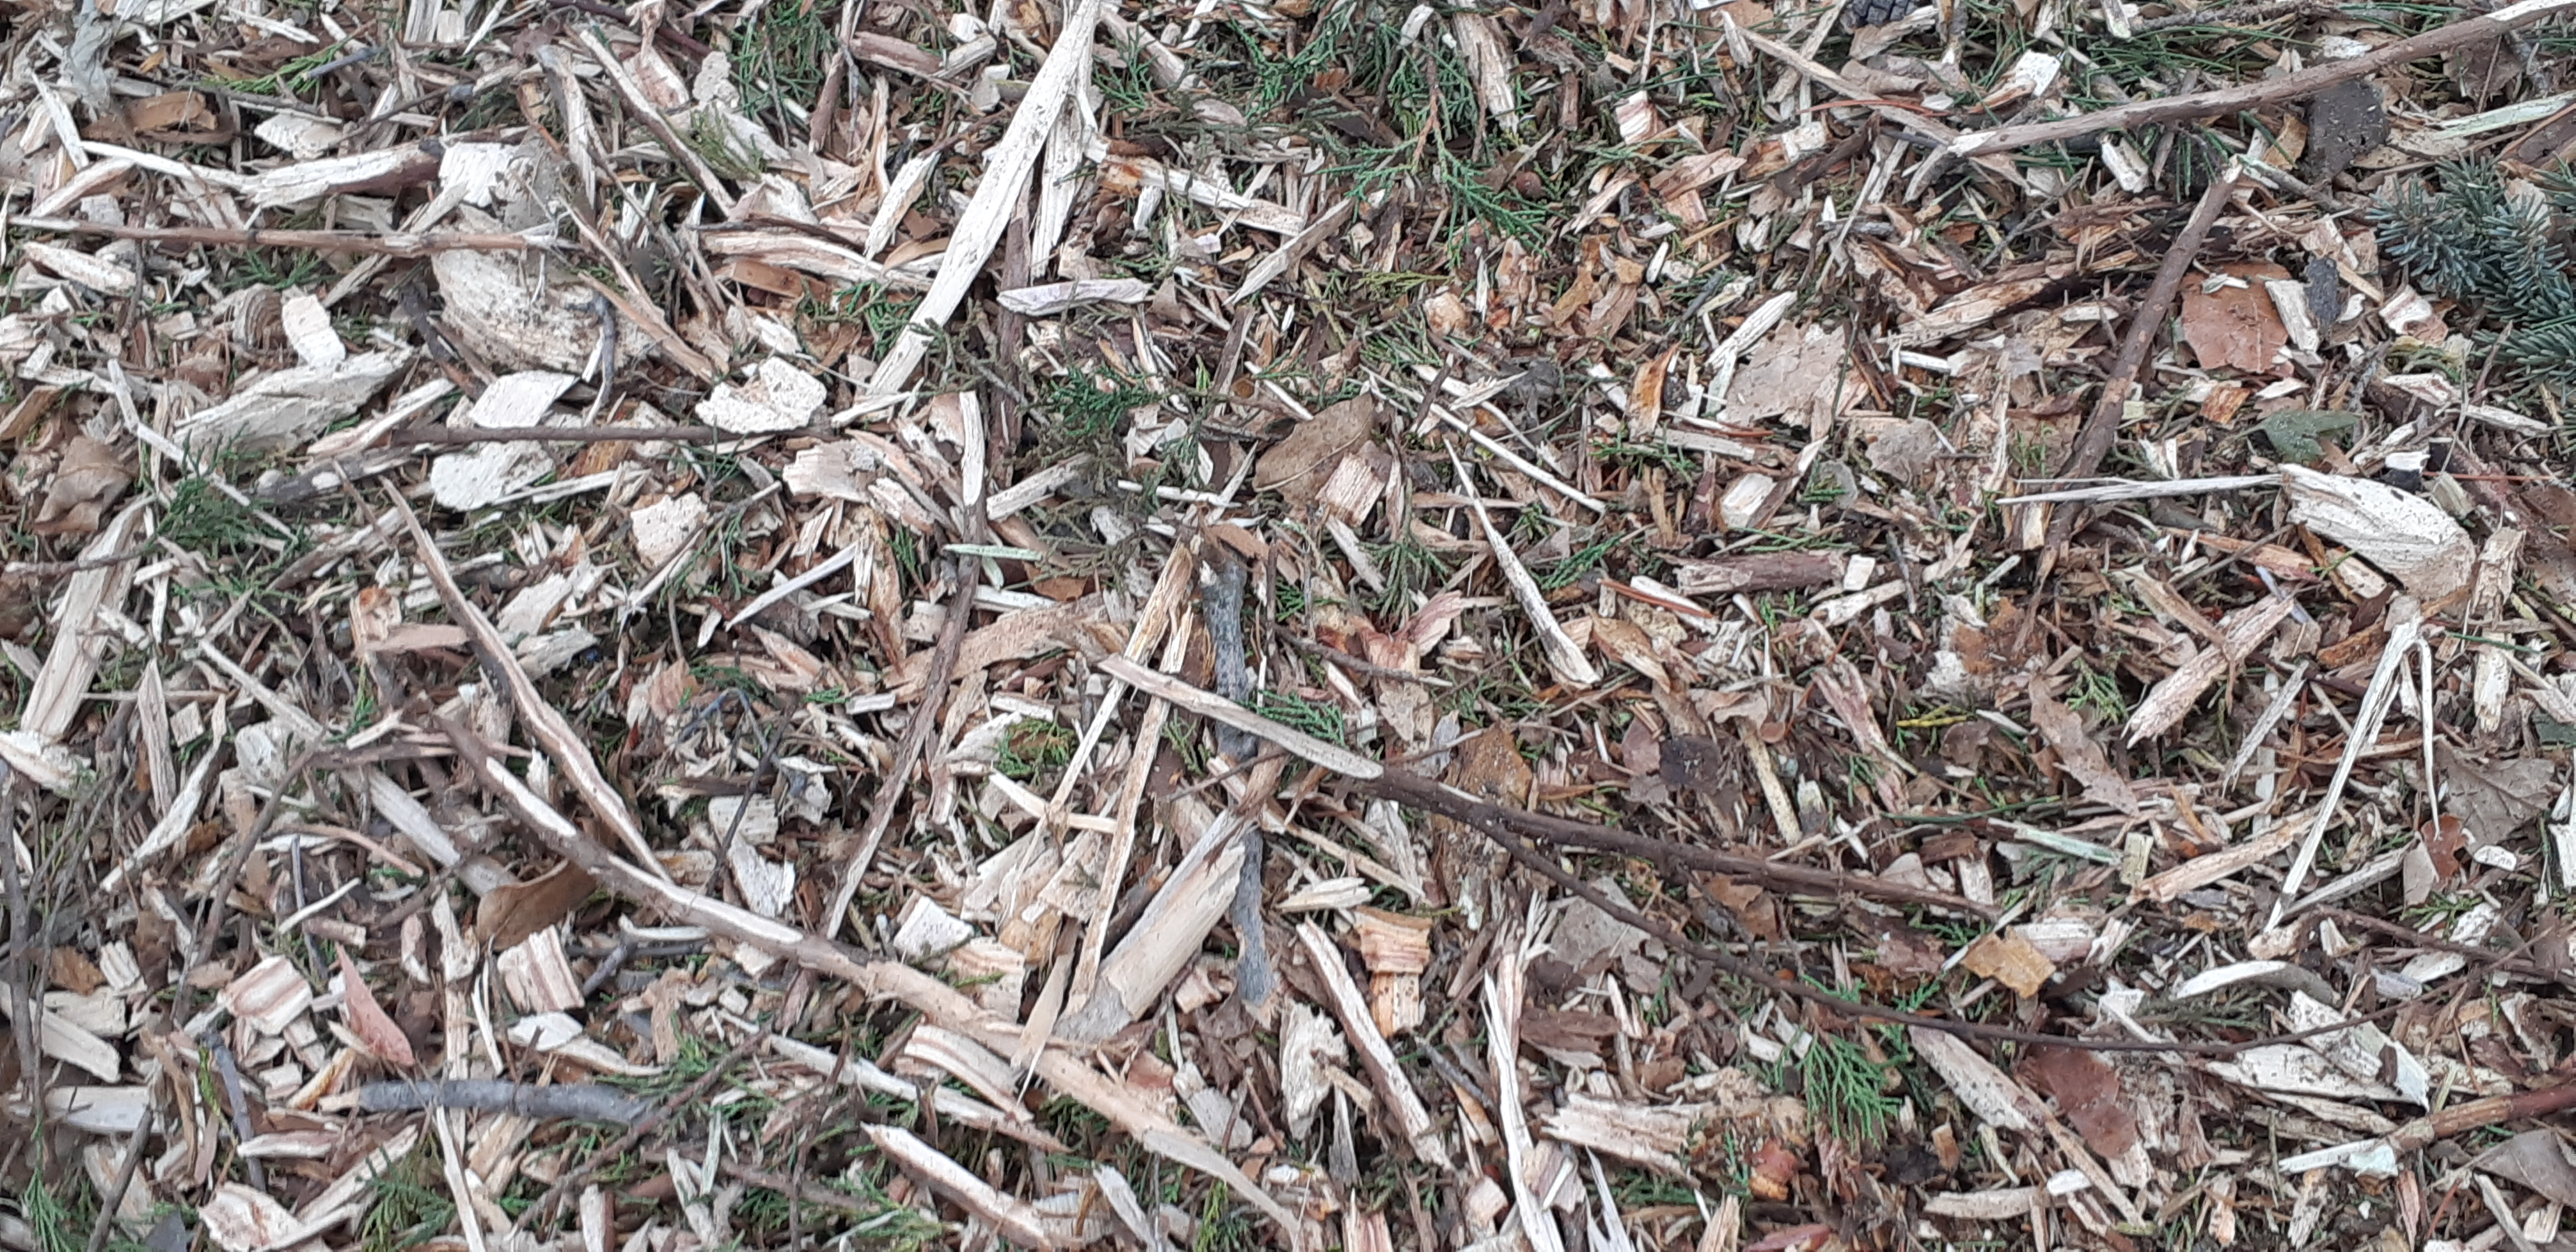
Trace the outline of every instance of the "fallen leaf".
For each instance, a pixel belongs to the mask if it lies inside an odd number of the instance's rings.
[[[408,1039],[377,1002],[345,948],[340,953],[341,988],[343,1012],[351,1029],[368,1050],[383,1060],[398,1067],[409,1068],[417,1063]]]
[[[1960,960],[1963,967],[1981,976],[1994,978],[2025,998],[2035,996],[2048,979],[2056,973],[2056,966],[2027,939],[2017,932],[1983,935],[1967,949]]]
[[[79,951],[68,947],[57,946],[49,949],[50,982],[79,995],[87,995],[105,984],[106,978],[97,965]]]
[[[1776,1231],[1747,1246],[1744,1252],[1804,1252],[1821,1248],[1833,1239],[1833,1227],[1822,1224],[1808,1224]]]
[[[2230,368],[2249,373],[2268,373],[2278,352],[2288,343],[2288,332],[2262,283],[2266,280],[2287,280],[2291,275],[2276,264],[2225,266],[2224,273],[2245,280],[2243,285],[2228,284],[2209,291],[2204,284],[2186,287],[2181,312],[2183,334],[2203,368]]]
[[[85,435],[75,437],[67,444],[29,529],[39,535],[81,537],[97,532],[108,506],[118,501],[132,481],[132,472],[112,448]]]
[[[498,886],[482,898],[476,914],[476,930],[494,952],[512,949],[533,933],[556,924],[587,900],[596,886],[591,874],[567,860],[532,880]]]
[[[2497,1175],[2537,1193],[2556,1204],[2576,1206],[2576,1158],[2562,1134],[2554,1129],[2542,1128],[2524,1132],[2486,1151],[2473,1162],[2474,1167]]]
[[[2428,821],[2419,829],[2436,881],[2447,882],[2458,874],[2461,867],[2461,859],[2466,853],[2465,823],[2457,816],[2455,804],[2453,812],[2443,814],[2437,821]]]
[[[1751,1192],[1756,1199],[1779,1201],[1788,1199],[1790,1183],[1797,1177],[1801,1163],[1801,1158],[1778,1139],[1767,1141],[1756,1150],[1749,1164],[1748,1182]]]
[[[1367,439],[1377,426],[1375,401],[1363,396],[1334,404],[1294,428],[1262,455],[1256,465],[1255,486],[1263,490],[1276,490],[1292,504],[1302,507],[1312,502],[1343,453]]]
[[[2271,443],[2278,459],[2305,464],[2313,463],[2324,455],[2318,439],[2322,436],[2339,434],[2354,427],[2359,420],[2358,415],[2328,410],[2291,409],[2272,413],[2262,420],[2259,427]]]
[[[206,143],[229,137],[230,131],[203,93],[183,90],[163,93],[131,102],[124,109],[125,123],[136,132],[137,137],[162,143]]]
[[[2113,768],[2076,713],[2050,695],[2041,684],[2034,682],[2029,689],[2030,713],[2034,725],[2058,754],[2060,767],[2082,785],[2088,798],[2111,805],[2127,813],[2137,813],[2139,804],[2125,777]]]
[[[2465,830],[2467,846],[2472,849],[2499,844],[2547,811],[2560,793],[2554,764],[2546,758],[2532,757],[2502,762],[2458,762],[2445,753],[2442,805],[2445,814],[2458,816]]]
[[[1718,875],[1706,875],[1702,881],[1709,895],[1743,926],[1758,939],[1768,941],[1780,939],[1783,934],[1775,904],[1758,884],[1748,879],[1739,879]],[[1936,957],[1932,967],[1937,970],[1939,963]],[[1921,970],[1905,971],[1898,972],[1926,972]]]
[[[2104,1156],[2122,1155],[2137,1143],[2137,1123],[2126,1107],[2119,1071],[2095,1054],[2073,1048],[2038,1048],[2018,1069],[2018,1076],[2056,1101],[2089,1146]]]

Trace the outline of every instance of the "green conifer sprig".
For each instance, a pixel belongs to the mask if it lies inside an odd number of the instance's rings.
[[[2566,251],[2558,241],[2562,214],[2576,216],[2576,181],[2559,178],[2543,184],[2544,200],[2510,194],[2493,160],[2460,160],[2440,166],[2436,191],[2410,181],[2384,192],[2371,212],[2381,255],[2428,295],[2459,302],[2472,316],[2510,328],[2499,345],[2503,359],[2530,374],[2550,381],[2576,383],[2576,284],[2570,281]]]

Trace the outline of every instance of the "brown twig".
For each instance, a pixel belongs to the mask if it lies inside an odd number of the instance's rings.
[[[1412,683],[1445,688],[1454,685],[1448,681],[1434,676],[1405,671],[1369,662],[1317,641],[1304,638],[1274,626],[1272,636],[1279,641],[1357,676],[1401,683]]]
[[[12,578],[19,579],[66,576],[92,570],[105,569],[134,559],[149,549],[145,547],[138,547],[103,557],[53,562],[13,562],[0,569],[0,578]]]
[[[11,228],[188,246],[225,247],[271,247],[409,258],[455,251],[538,251],[555,247],[555,239],[517,233],[409,232],[381,232],[177,226],[135,226],[46,217],[9,218]]]
[[[546,1220],[567,1195],[607,1162],[615,1160],[671,1118],[676,1113],[701,1105],[710,1089],[725,1077],[744,1056],[768,1039],[770,1031],[764,1025],[718,1059],[690,1085],[667,1098],[637,1120],[614,1141],[592,1153],[578,1165],[560,1175],[524,1214],[515,1229]]]
[[[922,696],[891,765],[873,796],[858,850],[844,870],[828,914],[821,920],[820,933],[827,938],[837,935],[863,877],[892,822],[897,805],[940,717],[973,610],[974,598],[981,574],[981,562],[971,558],[958,561],[959,583],[932,657]]]
[[[2475,1129],[2520,1119],[2541,1117],[2576,1106],[2576,1084],[2469,1101],[2406,1123],[2387,1137],[2391,1146],[2402,1151],[2421,1148],[2436,1140]]]
[[[2493,963],[2495,968],[2576,987],[2576,972],[2551,969],[2537,962],[2504,951],[2445,940],[2390,921],[2336,908],[2318,910],[2317,918],[2395,938],[2415,947],[2470,957]]]
[[[529,442],[586,443],[664,441],[686,443],[709,443],[731,438],[747,438],[702,425],[660,427],[475,427],[415,426],[390,431],[386,437],[388,446],[447,445]],[[802,435],[805,431],[779,432]]]
[[[2055,476],[2061,480],[2091,475],[2111,449],[2132,385],[2136,382],[2150,350],[2219,214],[2237,185],[2233,168],[2213,179],[2160,266],[2146,296],[2134,313],[2102,392]],[[2061,510],[2051,521],[2049,537],[2052,546],[2063,542],[2079,510]]]
[[[2521,27],[2576,8],[2576,0],[2522,0],[2496,12],[2440,26],[2355,57],[2326,62],[2276,78],[2255,80],[2233,87],[2131,103],[2066,118],[1965,134],[1952,141],[1947,151],[1956,156],[1972,156],[2079,137],[2104,131],[2218,116],[2308,97],[2338,83],[2368,76],[2453,49],[2494,41]]]
[[[1506,828],[1481,825],[1477,827],[1518,862],[1620,921],[1639,928],[1674,951],[1708,963],[1764,989],[1777,991],[1851,1017],[1918,1027],[1985,1042],[2102,1052],[2173,1053],[2208,1056],[2232,1056],[2260,1047],[2289,1043],[2340,1031],[2396,1014],[2404,1005],[2392,1005],[2377,1012],[2310,1029],[2233,1042],[2173,1042],[2133,1039],[2096,1039],[2040,1033],[1970,1021],[1924,1015],[1833,992],[1792,977],[1784,977],[1748,959],[1694,941],[1622,901],[1610,897],[1549,860],[1516,833]]]
[[[1719,852],[1678,842],[1478,801],[1416,774],[1390,769],[1362,785],[1368,793],[1485,830],[1510,832],[1562,847],[1613,852],[1657,863],[1758,880],[1788,890],[1833,895],[1853,895],[1936,908],[1991,918],[1996,910],[1959,896],[1879,879]]]

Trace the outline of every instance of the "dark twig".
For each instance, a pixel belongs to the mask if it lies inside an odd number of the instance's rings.
[[[1221,543],[1208,545],[1214,580],[1204,593],[1202,618],[1210,643],[1216,693],[1238,703],[1249,703],[1254,685],[1248,664],[1242,618],[1248,576],[1241,558]],[[1253,757],[1259,745],[1256,736],[1221,724],[1215,728],[1218,751],[1229,759],[1241,761]]]
[[[716,1083],[724,1079],[742,1058],[769,1038],[769,1030],[764,1025],[722,1056],[694,1081],[630,1123],[629,1129],[614,1141],[596,1151],[578,1165],[562,1173],[522,1215],[514,1230],[547,1219],[563,1199],[607,1162],[614,1160],[678,1113],[699,1106]]]
[[[2348,59],[2323,61],[2304,70],[2272,78],[2256,78],[2236,86],[2177,96],[2154,98],[2064,118],[1973,133],[1958,137],[1948,148],[1953,155],[1971,156],[2078,137],[2103,131],[2225,115],[2308,97],[2340,82],[2370,77],[2392,68],[2461,47],[2494,42],[2518,28],[2576,8],[2576,0],[2522,0],[2492,13],[2448,23]]]
[[[153,1127],[154,1117],[147,1097],[145,1110],[135,1129],[128,1137],[116,1174],[101,1198],[100,1208],[85,1246],[85,1252],[102,1252],[115,1222],[117,1214],[137,1172]],[[147,1095],[152,1088],[146,1086]]]
[[[2208,1056],[2233,1056],[2258,1047],[2289,1043],[2337,1032],[2397,1014],[2403,1004],[2316,1028],[2235,1042],[2174,1042],[2134,1039],[2096,1039],[2048,1034],[1915,1013],[1843,995],[1794,978],[1784,978],[1753,961],[1692,940],[1620,900],[1613,899],[1551,861],[1513,831],[1499,826],[1471,823],[1499,845],[1516,861],[1617,919],[1642,930],[1675,951],[1710,964],[1766,990],[1776,991],[1852,1017],[1918,1027],[1979,1041],[2102,1052],[2172,1053]]]
[[[2532,960],[2494,949],[2450,941],[2389,921],[2341,909],[2328,908],[2318,911],[2317,918],[2394,938],[2414,947],[2477,958],[2492,963],[2499,969],[2576,988],[2576,971],[2552,969]]]
[[[236,1057],[220,1031],[213,1031],[207,1042],[213,1053],[220,1082],[229,1110],[237,1148],[255,1137],[243,1082]],[[266,1190],[266,1181],[263,1166],[258,1158],[245,1155],[241,1157],[247,1179],[253,1189]]]
[[[2055,476],[2061,480],[2092,475],[2113,444],[2128,397],[2155,340],[2218,216],[2238,184],[2233,169],[2213,179],[2165,257],[2143,301],[2135,310],[2101,394]],[[2073,512],[2067,510],[2052,521],[2050,542],[2062,542]]]
[[[1418,683],[1433,687],[1448,687],[1454,685],[1446,680],[1428,675],[1408,672],[1372,663],[1317,641],[1300,637],[1289,631],[1274,628],[1271,633],[1274,639],[1358,676],[1403,683]]]
[[[829,911],[818,929],[825,938],[837,935],[863,876],[892,822],[897,803],[908,786],[910,772],[921,757],[941,715],[973,610],[975,593],[981,576],[981,562],[971,558],[958,561],[959,581],[931,659],[922,695],[891,764],[872,800],[858,850],[844,870]]]
[[[43,1075],[38,1026],[40,1008],[27,965],[28,938],[34,925],[15,854],[18,780],[6,763],[0,763],[0,869],[4,869],[12,934],[6,951],[6,973],[22,1079],[29,1108],[41,1117],[43,1109]],[[46,1144],[40,1135],[37,1146],[39,1163],[43,1163]]]
[[[1925,906],[1990,918],[1996,910],[1963,897],[1875,878],[1718,852],[1673,841],[1477,801],[1418,775],[1392,769],[1363,785],[1372,794],[1484,829],[1509,830],[1558,846],[1614,852],[1650,861],[1760,881],[1790,891],[1834,895],[1847,894]]]
[[[368,1112],[447,1108],[506,1113],[535,1119],[610,1122],[633,1125],[654,1113],[654,1104],[604,1084],[582,1083],[541,1086],[496,1079],[491,1080],[387,1081],[366,1084],[357,1091],[359,1109]]]

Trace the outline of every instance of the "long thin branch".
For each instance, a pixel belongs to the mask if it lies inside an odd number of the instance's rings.
[[[595,1121],[637,1125],[657,1110],[653,1103],[601,1083],[575,1083],[541,1086],[499,1079],[462,1079],[429,1081],[395,1080],[366,1084],[357,1093],[359,1109],[370,1112],[446,1108],[505,1113],[534,1119]]]
[[[1915,1013],[1821,988],[1795,978],[1785,978],[1753,961],[1695,941],[1624,902],[1612,898],[1549,860],[1507,826],[1470,823],[1504,849],[1514,860],[1622,922],[1638,928],[1675,951],[1713,965],[1760,988],[1776,991],[1861,1019],[1916,1026],[1978,1041],[2103,1052],[2175,1053],[2226,1057],[2261,1047],[2293,1042],[2337,1032],[2396,1014],[2400,1006],[2306,1030],[2231,1042],[2175,1042],[2135,1039],[2096,1039],[2043,1033]]]
[[[562,443],[651,442],[709,443],[731,438],[748,438],[702,424],[664,427],[475,427],[416,426],[393,430],[384,437],[390,447],[421,445],[467,445],[487,443],[543,442]],[[784,433],[791,435],[825,434],[838,432],[798,430]]]
[[[1507,829],[1564,848],[1610,852],[1658,863],[1755,880],[1792,891],[1868,897],[1992,918],[1997,910],[1960,896],[1882,879],[1720,852],[1687,844],[1475,800],[1420,775],[1391,769],[1362,785],[1370,794],[1484,829]]]
[[[1607,849],[1635,849],[1627,854],[1653,860],[1632,835],[1485,802],[1409,772],[1388,768],[1231,705],[1228,722],[1352,778],[1362,792],[1455,820],[1484,834],[1520,864],[1621,921],[1641,929],[1676,952],[1698,959],[1758,985],[1862,1019],[1904,1024],[1982,1041],[2098,1051],[2229,1056],[2259,1047],[2292,1042],[2348,1029],[2395,1014],[2399,1005],[2313,1029],[2232,1042],[2192,1042],[2128,1039],[2105,1040],[2039,1033],[1914,1013],[1781,977],[1756,962],[1691,940],[1672,928],[1591,887],[1537,851],[1528,836],[1566,833],[1566,842]],[[1113,657],[1102,669],[1191,711],[1204,712],[1228,702],[1168,676],[1144,672]],[[1351,769],[1333,764],[1336,758],[1353,760]],[[1865,880],[1849,879],[1854,891]]]
[[[7,224],[16,229],[190,246],[225,247],[266,247],[411,258],[453,251],[532,251],[552,249],[558,242],[550,233],[383,232],[172,226],[136,226],[47,217],[14,217]]]
[[[892,762],[872,800],[858,850],[844,869],[829,911],[822,921],[821,934],[828,939],[837,936],[863,877],[891,824],[895,808],[942,712],[972,612],[981,572],[981,563],[971,558],[957,561],[960,572],[959,586],[950,604],[924,683],[923,695]]]
[[[2576,0],[2523,0],[2493,13],[2448,24],[2352,58],[2330,61],[2276,79],[2258,80],[2233,87],[2158,99],[2149,99],[2061,119],[1965,134],[1950,142],[1952,155],[1972,156],[2083,136],[2104,131],[2223,115],[2308,97],[2328,87],[2457,48],[2493,41],[2521,27],[2576,8]]]
[[[2237,172],[2232,166],[2211,182],[2162,262],[2146,296],[2134,313],[2102,392],[2056,475],[2060,479],[2080,478],[2092,474],[2110,450],[2132,387],[2191,267],[2201,251],[2217,217],[2237,185]],[[2061,513],[2057,525],[2072,513]]]

